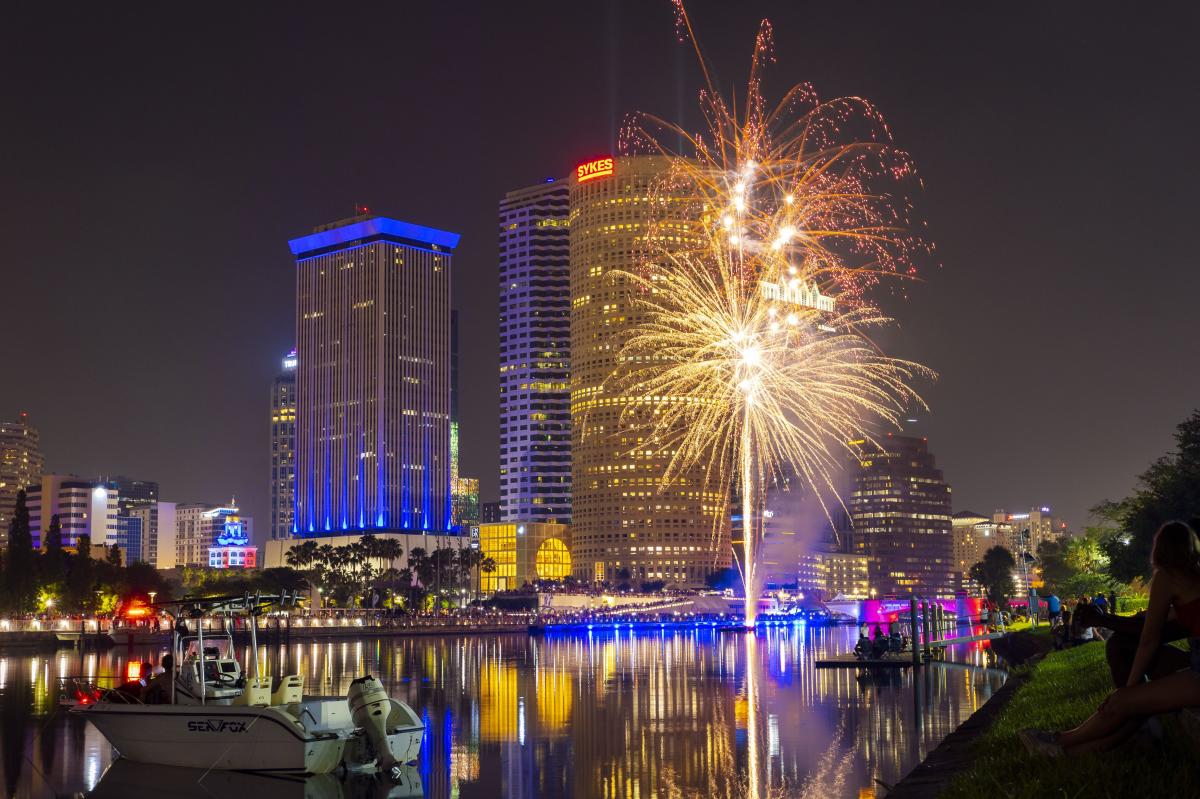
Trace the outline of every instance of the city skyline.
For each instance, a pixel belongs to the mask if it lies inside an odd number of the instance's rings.
[[[154,107],[105,107],[104,83],[92,99],[68,81],[94,45],[80,42],[29,85],[30,131],[73,130],[69,142],[52,133],[40,144],[20,125],[2,134],[6,149],[24,154],[8,176],[15,195],[29,200],[0,223],[12,242],[10,287],[29,298],[2,317],[8,375],[22,375],[0,395],[0,420],[27,410],[40,435],[48,473],[126,473],[158,481],[167,500],[236,495],[251,517],[268,520],[266,395],[280,353],[293,347],[292,263],[282,242],[365,201],[380,213],[463,232],[454,300],[464,319],[462,472],[483,478],[483,500],[498,498],[494,207],[504,193],[613,150],[612,135],[625,112],[691,107],[696,75],[661,56],[670,37],[667,6],[599,5],[566,13],[537,42],[567,61],[562,75],[546,76],[535,54],[508,59],[511,71],[572,89],[571,98],[534,107],[460,85],[481,61],[438,56],[451,98],[435,86],[403,81],[395,93],[431,104],[449,120],[423,133],[364,123],[349,135],[307,114],[293,144],[290,103],[348,86],[349,73],[251,76],[235,64],[271,60],[247,47],[271,20],[266,12],[247,11],[233,37],[229,74],[211,62],[195,74],[147,35],[170,22],[83,11],[60,31],[69,43],[90,26],[129,46],[130,60],[109,64],[107,77],[132,98],[162,98]],[[1167,365],[1196,355],[1177,304],[1194,290],[1196,278],[1176,266],[1187,262],[1186,223],[1164,189],[1188,176],[1170,157],[1178,131],[1158,125],[1147,131],[1111,112],[1111,95],[1138,85],[1153,103],[1187,82],[1188,68],[1163,64],[1173,47],[1111,53],[1112,26],[1060,10],[1043,10],[1036,19],[1013,10],[985,33],[946,37],[968,18],[953,10],[938,21],[910,18],[897,9],[870,17],[861,42],[838,41],[844,56],[830,59],[782,4],[765,3],[750,12],[694,7],[700,30],[751,30],[761,15],[771,15],[794,54],[773,68],[782,82],[809,78],[823,94],[856,93],[875,99],[903,143],[916,154],[926,180],[925,209],[944,268],[930,268],[895,311],[904,324],[890,348],[918,356],[943,375],[926,393],[934,409],[925,426],[959,510],[1019,509],[1048,503],[1077,529],[1089,504],[1128,493],[1135,475],[1170,444],[1173,427],[1195,404],[1200,378],[1186,373],[1165,381]],[[1123,194],[1147,197],[1144,213],[1162,231],[1151,248],[1094,234],[1123,225],[1125,212],[1088,197],[1100,174]],[[192,129],[192,93],[238,124],[205,139]],[[946,48],[882,76],[871,68],[928,37]],[[1136,19],[1121,41],[1164,41],[1173,35],[1164,20]],[[116,381],[108,357],[111,346],[138,342],[145,365],[124,364]],[[475,117],[492,121],[489,138],[473,151],[455,125]],[[742,35],[712,52],[716,66],[739,75]],[[208,35],[201,19],[181,33],[184,56]],[[299,18],[288,32],[303,41],[318,41],[318,25]],[[1036,23],[1019,60],[1005,49],[1016,34]],[[61,388],[64,372],[86,385],[88,402]],[[510,42],[521,35],[515,23],[486,17]],[[1037,74],[1039,92],[1019,95],[1005,83],[1027,84]],[[1055,105],[1072,89],[1082,117]],[[164,78],[142,73],[137,66],[154,55]],[[387,60],[373,67],[400,77],[406,62]],[[66,215],[72,232],[58,236],[50,222]],[[996,60],[1024,79],[991,75]],[[1020,136],[1037,137],[1046,148],[1016,146]],[[131,222],[137,221],[137,248],[127,248]],[[190,91],[164,92],[168,76]],[[1155,289],[1134,292],[1132,273]],[[54,121],[75,106],[71,127]],[[138,312],[114,312],[120,299]],[[108,336],[89,334],[111,322]]]

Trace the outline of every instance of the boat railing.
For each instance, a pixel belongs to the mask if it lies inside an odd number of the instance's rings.
[[[74,676],[68,675],[58,677],[60,691],[58,704],[66,706],[88,705],[103,701],[111,703],[144,704],[139,698],[118,690],[119,678],[114,676]]]

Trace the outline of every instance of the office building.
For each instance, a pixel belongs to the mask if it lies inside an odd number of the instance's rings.
[[[566,180],[551,180],[506,194],[499,206],[499,271],[500,509],[503,521],[569,522],[571,517],[571,447],[569,374],[570,344],[570,287],[569,186]]]
[[[451,311],[450,425],[450,489],[451,505],[449,526],[452,531],[461,534],[468,534],[472,525],[478,525],[480,512],[479,501],[479,482],[477,478],[465,477],[460,474],[459,446],[460,442],[460,429],[458,404],[459,390],[459,349],[458,316],[457,311]]]
[[[799,590],[824,600],[835,599],[865,599],[871,596],[869,577],[869,560],[866,556],[849,552],[841,552],[828,547],[821,546],[812,551],[800,554],[796,583]]]
[[[175,558],[177,567],[190,567],[207,566],[211,564],[210,549],[220,546],[219,541],[227,530],[227,523],[232,522],[238,525],[237,536],[240,541],[243,537],[246,543],[233,544],[239,546],[247,546],[252,539],[252,519],[240,515],[239,509],[233,503],[223,506],[206,503],[178,503],[175,508]]]
[[[655,404],[684,400],[680,397],[637,398],[620,393],[620,352],[640,320],[627,280],[619,275],[640,265],[642,256],[660,245],[685,246],[692,237],[694,211],[683,196],[665,188],[666,162],[653,157],[602,158],[580,165],[570,179],[570,211],[572,510],[574,576],[582,580],[611,580],[627,568],[634,580],[663,581],[675,586],[703,586],[706,575],[731,564],[727,496],[706,483],[703,466],[683,473],[669,485],[661,485],[671,453],[644,440],[621,415],[632,402],[644,413],[653,413]]]
[[[1061,519],[1054,516],[1049,506],[1037,506],[1027,512],[1019,513],[1009,513],[1002,509],[993,512],[992,521],[998,524],[1007,524],[1010,529],[1009,540],[1006,544],[1014,554],[1027,553],[1036,558],[1038,548],[1042,543],[1055,540],[1067,534],[1067,523]]]
[[[118,512],[117,543],[125,554],[128,563],[143,561],[152,563],[149,554],[152,543],[158,540],[158,484],[153,481],[137,480],[124,476],[99,477],[100,482],[116,495]]]
[[[951,526],[951,491],[928,448],[926,438],[890,434],[879,439],[878,446],[863,440],[851,442],[862,454],[852,468],[852,485],[847,504],[853,529],[847,532],[854,553],[869,557],[870,585],[880,596],[918,594],[926,596],[949,596],[959,589]]]
[[[477,478],[457,477],[452,482],[452,509],[451,528],[460,532],[466,532],[471,526],[480,524],[479,480]]]
[[[118,528],[118,494],[104,482],[71,475],[48,474],[26,489],[33,543],[35,548],[43,546],[45,532],[56,514],[59,518],[61,529],[61,542],[64,547],[76,547],[80,536],[87,535],[93,545],[106,544],[120,544],[120,532]]]
[[[952,516],[952,529],[955,569],[959,577],[962,590],[977,593],[980,587],[970,579],[970,568],[982,560],[987,551],[996,546],[1000,546],[1012,549],[1012,526],[1005,522],[999,522],[971,511],[962,511]]]
[[[483,502],[480,506],[480,523],[497,523],[501,521],[501,504],[498,502]]]
[[[28,414],[21,412],[16,421],[0,422],[0,547],[5,546],[16,503],[17,493],[39,481],[44,470],[44,463],[41,451],[38,431],[29,423]]]
[[[318,227],[313,234],[290,241],[297,268],[296,535],[307,537],[363,531],[447,531],[450,521],[450,268],[459,235],[378,216],[361,216]]]
[[[130,508],[127,515],[140,520],[141,538],[141,560],[159,569],[170,569],[175,567],[176,559],[175,537],[176,529],[175,503],[158,501],[151,505],[143,505]]]
[[[271,504],[270,535],[271,539],[286,539],[293,535],[295,481],[296,463],[295,456],[296,434],[296,385],[297,355],[294,349],[283,358],[281,371],[273,380],[271,392],[270,424],[271,470],[270,495]]]
[[[480,574],[481,591],[486,594],[517,589],[539,580],[562,580],[572,574],[571,542],[571,529],[570,525],[535,522],[500,522],[480,524],[479,547],[484,555],[493,559],[496,565],[495,572]]]

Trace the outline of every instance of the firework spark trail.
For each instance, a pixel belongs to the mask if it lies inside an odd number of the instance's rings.
[[[740,566],[746,591],[746,624],[754,625],[758,597],[757,554],[762,542],[765,489],[772,480],[798,478],[826,508],[824,493],[836,494],[834,479],[852,439],[874,441],[870,430],[881,422],[896,426],[908,408],[924,406],[912,383],[933,373],[919,364],[886,356],[869,339],[866,331],[890,323],[871,298],[870,290],[886,277],[913,278],[913,256],[928,248],[909,232],[911,203],[879,185],[897,183],[915,175],[909,156],[894,146],[881,116],[870,103],[853,97],[821,102],[807,84],[791,88],[777,107],[769,110],[761,92],[761,67],[774,58],[771,27],[764,21],[756,39],[749,84],[740,113],[712,87],[707,68],[700,102],[708,130],[698,135],[646,114],[625,128],[625,150],[651,152],[667,158],[671,167],[656,198],[663,219],[648,231],[646,256],[637,268],[613,276],[629,282],[636,325],[621,349],[615,380],[627,395],[647,399],[627,406],[622,421],[668,458],[662,486],[697,468],[726,500],[741,496],[745,554]],[[676,3],[682,31],[693,33],[682,3]],[[671,151],[667,141],[686,141],[687,152]],[[724,523],[724,512],[717,512],[713,533]],[[867,141],[851,137],[856,131],[866,131]]]

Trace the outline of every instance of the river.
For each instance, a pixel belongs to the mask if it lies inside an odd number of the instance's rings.
[[[353,677],[369,672],[379,677],[393,696],[410,704],[427,719],[427,733],[415,771],[425,797],[634,797],[640,799],[753,797],[872,797],[881,795],[1003,685],[1005,672],[988,666],[992,654],[978,645],[957,648],[948,663],[866,677],[844,669],[815,669],[814,658],[847,651],[853,644],[853,627],[779,627],[753,635],[723,634],[710,630],[531,636],[520,634],[370,639],[350,642],[300,642],[264,648],[263,659],[271,674],[300,673],[307,693],[344,695]],[[98,652],[59,651],[51,656],[0,652],[0,789],[16,797],[125,795],[127,780],[144,778],[148,798],[175,796],[172,779],[145,775],[124,760],[114,769],[114,751],[95,729],[57,707],[59,675],[119,676],[130,658],[159,660],[157,651],[121,648]],[[275,782],[261,791],[249,777],[245,787],[212,773],[179,776],[179,794],[203,796],[254,791],[255,796],[381,796],[378,788]]]

